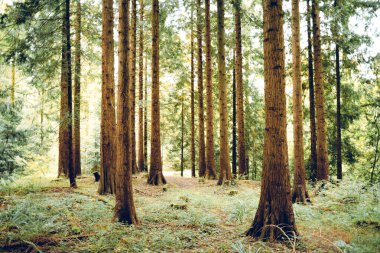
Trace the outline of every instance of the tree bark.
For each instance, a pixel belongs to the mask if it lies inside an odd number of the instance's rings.
[[[181,102],[181,163],[180,168],[181,166],[181,177],[185,176],[184,175],[184,100],[183,102],[184,98],[183,89],[182,87]]]
[[[328,156],[327,145],[326,126],[325,119],[324,96],[323,69],[322,60],[320,29],[319,2],[318,0],[314,0],[312,3],[313,31],[314,60],[315,73],[314,80],[315,84],[316,104],[317,132],[317,137],[316,141],[317,147],[317,180],[329,180],[329,169]]]
[[[194,18],[193,17],[193,8],[191,8],[191,145],[191,173],[192,177],[196,177],[195,164],[195,114],[194,89],[194,82],[195,78],[194,71],[194,39],[193,22]]]
[[[213,114],[213,106],[212,91],[213,93],[212,84],[212,73],[211,50],[211,42],[210,19],[210,0],[205,0],[205,17],[206,39],[206,99],[207,97],[206,106],[207,123],[206,126],[206,168],[205,177],[209,179],[216,179],[216,173],[214,151],[214,128],[213,123],[214,119]]]
[[[75,58],[74,69],[75,73],[74,78],[74,111],[73,126],[74,124],[73,133],[73,159],[75,175],[81,175],[81,169],[80,136],[80,114],[81,86],[80,82],[81,76],[81,19],[81,5],[80,0],[76,0],[76,8],[75,31]]]
[[[75,179],[75,174],[73,160],[73,117],[72,112],[73,108],[72,89],[72,83],[71,60],[71,49],[70,26],[70,0],[65,0],[64,29],[65,33],[64,37],[64,44],[63,46],[67,49],[63,52],[67,55],[61,58],[66,60],[62,63],[65,70],[66,77],[65,77],[67,84],[67,98],[65,108],[67,108],[66,114],[67,116],[67,137],[64,141],[64,149],[66,149],[67,157],[63,157],[63,159],[67,159],[67,172],[69,176],[70,187],[76,188],[77,186]]]
[[[234,63],[233,72],[233,80],[232,84],[233,88],[232,95],[232,119],[233,123],[232,134],[232,173],[235,178],[237,175],[237,135],[236,128],[237,130],[236,121],[236,94],[236,67],[235,50],[233,59]]]
[[[145,75],[144,97],[144,109],[145,107],[144,114],[144,159],[145,163],[144,171],[148,172],[148,116],[147,118],[148,112],[148,100],[147,89],[148,81],[147,83],[148,77],[147,79],[148,73],[148,58],[146,53],[145,58]]]
[[[150,170],[148,179],[148,183],[154,185],[166,184],[166,181],[163,175],[162,170],[161,142],[160,133],[160,111],[159,88],[159,67],[160,69],[159,60],[159,0],[153,0],[152,3],[152,89],[151,122],[151,147],[150,166]]]
[[[102,3],[102,80],[101,117],[100,150],[101,161],[100,172],[101,177],[100,178],[98,192],[100,194],[114,194],[116,187],[115,183],[116,163],[116,142],[115,138],[116,130],[115,101],[114,74],[114,48],[113,29],[114,23],[113,4],[113,0],[103,0]]]
[[[15,106],[15,90],[16,76],[15,71],[16,73],[15,68],[15,59],[13,59],[11,67],[11,102],[12,106]]]
[[[263,169],[260,200],[256,214],[250,229],[246,233],[247,236],[251,236],[263,240],[287,240],[294,237],[297,233],[291,199],[290,178],[289,174],[286,129],[286,106],[285,83],[285,60],[282,0],[263,0],[264,18],[264,68],[265,90],[265,125],[264,146]]]
[[[145,169],[144,150],[144,132],[143,123],[144,107],[143,98],[144,100],[143,91],[143,81],[144,61],[143,57],[144,45],[144,29],[143,25],[144,19],[144,0],[140,0],[140,8],[139,12],[140,16],[140,20],[139,41],[139,104],[139,121],[138,144],[138,168],[142,171],[146,170]]]
[[[235,0],[234,6],[235,8],[235,26],[236,60],[235,64],[236,74],[236,96],[237,110],[238,132],[238,158],[239,176],[247,176],[247,170],[245,148],[245,135],[244,124],[244,108],[243,85],[242,60],[242,52],[241,29],[241,0]]]
[[[312,181],[316,181],[317,162],[316,139],[316,126],[315,113],[314,84],[313,77],[314,79],[313,62],[312,42],[311,33],[311,16],[310,5],[309,0],[307,0],[307,20],[308,42],[308,69],[309,91],[310,115],[310,126],[311,140],[310,147],[311,151],[310,158],[310,171],[311,169],[310,178]]]
[[[232,178],[231,168],[229,156],[228,137],[228,126],[227,103],[226,74],[225,65],[225,42],[224,19],[224,0],[217,0],[218,29],[218,72],[219,94],[219,102],[220,124],[220,174],[218,182],[218,185],[222,185],[227,180],[231,180]]]
[[[64,4],[63,8],[62,39],[61,65],[60,96],[61,94],[60,103],[60,111],[59,134],[59,146],[58,169],[58,177],[62,176],[67,177],[68,175],[68,169],[69,157],[70,155],[68,151],[68,128],[69,124],[68,119],[68,82],[67,58],[66,35],[66,22],[65,18],[66,13]]]
[[[336,66],[336,102],[337,108],[336,117],[337,137],[336,141],[337,157],[337,178],[338,180],[342,180],[342,156],[341,147],[342,143],[341,136],[341,103],[340,99],[341,95],[341,86],[340,65],[340,50],[338,42],[336,42],[335,54]],[[336,0],[334,2],[334,7],[338,9],[338,1]],[[339,35],[338,31],[337,30],[335,36],[338,37]]]
[[[132,173],[134,174],[138,172],[139,170],[137,166],[136,157],[136,129],[135,131],[136,125],[135,115],[136,101],[136,58],[137,52],[136,48],[137,44],[137,15],[136,0],[132,0],[131,26],[130,27],[130,49],[131,47],[130,56],[130,69],[129,73],[130,77],[129,78],[131,82],[130,89],[130,94],[129,98],[130,106],[130,120],[131,128],[130,126],[131,136],[130,134],[131,142],[131,147],[130,152],[132,164]]]
[[[132,162],[129,154],[131,146],[130,131],[130,126],[129,122],[130,116],[129,95],[129,87],[130,83],[129,76],[129,25],[129,0],[119,0],[119,49],[118,53],[119,57],[118,74],[118,106],[117,110],[118,114],[117,135],[117,149],[116,172],[116,189],[115,193],[116,201],[114,217],[114,220],[130,224],[138,224],[139,222],[136,214],[133,197],[132,178]]]
[[[206,164],[205,149],[204,126],[204,117],[203,94],[203,77],[202,54],[202,23],[201,4],[201,0],[197,0],[197,5],[196,9],[197,15],[197,56],[197,69],[198,91],[198,130],[199,134],[198,136],[199,140],[198,143],[199,153],[198,158],[199,168],[199,177],[204,177],[206,172]]]
[[[309,199],[309,198],[306,186],[305,174],[304,155],[303,132],[303,124],[302,101],[302,93],[301,70],[300,38],[300,23],[299,4],[299,0],[292,0],[292,60],[293,64],[292,68],[293,70],[293,134],[294,156],[294,180],[292,197],[292,201],[295,202],[306,203]]]

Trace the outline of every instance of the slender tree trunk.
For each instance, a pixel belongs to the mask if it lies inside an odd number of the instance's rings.
[[[193,17],[193,8],[191,8],[191,173],[192,177],[196,177],[195,166],[195,114],[194,89],[194,81],[195,77],[194,72],[194,39],[193,22],[194,18]]]
[[[137,166],[136,157],[136,129],[135,131],[136,125],[135,115],[136,87],[136,58],[137,52],[136,48],[137,44],[137,13],[136,0],[132,0],[131,26],[130,27],[130,44],[131,51],[130,56],[130,70],[129,72],[131,84],[130,87],[130,94],[129,98],[130,104],[130,120],[131,128],[130,126],[131,136],[130,134],[131,142],[131,147],[130,152],[132,164],[132,173],[134,174],[138,172],[139,170]]]
[[[341,139],[341,103],[340,99],[341,89],[340,66],[340,50],[338,42],[336,42],[335,56],[336,58],[336,96],[337,110],[336,117],[337,137],[336,141],[337,157],[337,178],[338,180],[342,180],[342,164]],[[338,10],[338,1],[336,0],[334,1],[334,5]],[[338,32],[337,30],[335,36],[339,36]]]
[[[181,102],[181,177],[185,176],[184,175],[184,107],[184,100],[183,96],[184,96],[183,92],[183,88],[182,87]]]
[[[320,29],[319,2],[318,0],[314,0],[312,3],[313,31],[314,60],[315,72],[314,80],[315,84],[316,104],[317,128],[317,180],[329,180],[329,171],[328,154],[327,147],[326,124],[325,119],[324,96],[323,69],[322,60]]]
[[[150,170],[148,179],[148,183],[155,185],[166,184],[166,181],[163,175],[162,170],[161,142],[160,131],[160,110],[159,87],[159,67],[160,69],[159,60],[159,0],[153,0],[152,3],[152,89],[151,122],[151,147],[150,166]]]
[[[294,180],[292,197],[292,201],[304,203],[309,200],[309,198],[306,186],[305,174],[304,155],[303,132],[302,93],[301,70],[300,36],[300,25],[299,4],[299,0],[292,0],[292,48],[293,70],[293,134],[294,156]]]
[[[232,135],[232,173],[235,178],[237,174],[237,135],[236,128],[237,130],[236,121],[236,95],[236,68],[235,51],[234,53],[234,57],[233,78],[232,87],[233,85],[232,98],[233,96],[232,103],[232,116],[233,122]]]
[[[45,98],[45,89],[43,88],[41,89],[40,98],[41,102],[40,109],[40,146],[42,149],[44,142],[44,116]]]
[[[114,48],[113,29],[114,23],[113,4],[113,0],[103,0],[102,3],[102,84],[101,113],[100,154],[101,158],[100,173],[101,175],[98,190],[99,194],[111,194],[115,193],[116,187],[115,183],[116,165],[116,142],[115,138],[116,130],[115,101],[114,78]]]
[[[64,47],[66,47],[66,52],[65,50],[66,55],[65,59],[66,61],[64,64],[66,70],[67,76],[66,78],[67,82],[67,126],[67,138],[65,141],[65,147],[67,150],[68,157],[67,158],[67,172],[69,176],[70,187],[76,188],[77,186],[75,179],[75,174],[73,160],[73,117],[72,113],[73,109],[72,88],[72,83],[71,60],[71,49],[70,26],[70,0],[65,0],[65,16],[64,20],[65,32],[66,32],[65,37],[65,42]]]
[[[16,75],[15,72],[16,72],[15,69],[15,59],[13,59],[11,67],[11,78],[12,76],[11,81],[11,103],[13,107],[15,104],[15,81],[16,83],[15,76]]]
[[[228,126],[227,103],[226,74],[225,65],[225,42],[224,19],[224,0],[217,0],[218,27],[218,72],[219,94],[219,102],[220,124],[220,174],[218,182],[218,185],[222,185],[226,180],[231,180],[232,178],[231,168],[229,156],[228,137]]]
[[[286,130],[286,106],[285,83],[285,60],[282,0],[275,1],[271,0],[263,0],[264,30],[264,68],[265,90],[265,124],[263,169],[260,200],[256,214],[251,227],[246,233],[247,236],[251,236],[263,240],[287,240],[288,237],[293,238],[297,233],[291,199],[290,179],[288,161]]]
[[[139,42],[139,121],[138,144],[138,168],[142,171],[146,170],[145,169],[144,150],[144,144],[143,113],[144,106],[143,101],[143,75],[144,61],[143,57],[144,49],[144,29],[143,25],[144,19],[144,0],[140,0],[140,19]]]
[[[199,167],[199,176],[204,178],[206,171],[206,164],[205,149],[204,126],[204,117],[203,94],[203,77],[202,54],[202,27],[201,0],[197,0],[197,46],[197,55],[198,59],[197,66],[198,91],[198,129],[199,133],[198,137],[199,139],[198,143],[199,153],[198,157]]]
[[[374,177],[374,173],[375,171],[378,158],[379,148],[380,132],[380,128],[378,124],[376,124],[377,136],[376,140],[376,144],[374,158],[372,168],[370,179],[370,182],[372,185]],[[375,120],[377,120],[376,118]]]
[[[241,29],[241,0],[235,0],[234,7],[235,5],[235,27],[236,59],[235,65],[236,71],[236,94],[237,110],[238,132],[238,156],[239,176],[246,176],[247,174],[246,156],[245,152],[244,119],[244,108],[243,85],[242,60],[242,52]]]
[[[80,0],[76,0],[76,8],[75,31],[75,61],[74,66],[75,70],[74,81],[74,111],[73,126],[74,124],[73,133],[73,155],[74,167],[75,175],[81,175],[81,166],[80,143],[80,107],[81,93],[80,95],[81,87],[80,83],[81,71],[81,5]]]
[[[129,124],[130,114],[130,108],[128,100],[129,95],[129,87],[130,83],[129,76],[129,25],[129,0],[119,0],[119,49],[118,53],[119,57],[118,74],[118,106],[117,110],[118,114],[117,135],[117,149],[116,172],[116,189],[115,193],[116,201],[114,219],[120,222],[124,222],[130,224],[138,224],[139,222],[137,218],[133,199],[132,176],[132,162],[129,153],[131,146],[130,129],[131,125]]]
[[[340,73],[339,46],[340,45],[336,44],[336,50],[335,48],[336,58],[336,85],[337,99],[336,97],[337,107],[336,121],[337,127],[337,138],[336,143],[337,147],[337,179],[342,180],[342,156],[341,147],[342,143],[341,136],[341,113],[340,90],[341,88]]]
[[[211,42],[210,19],[210,0],[205,0],[205,17],[206,39],[206,99],[207,97],[206,106],[207,123],[206,126],[206,140],[207,138],[206,147],[206,168],[205,177],[209,179],[216,179],[216,173],[214,151],[214,131],[213,120],[214,122],[213,113],[213,106],[212,91],[213,93],[212,84],[212,73],[211,50]]]
[[[60,102],[60,111],[59,134],[59,141],[58,174],[58,178],[62,175],[67,178],[68,174],[68,164],[69,160],[68,159],[69,155],[67,146],[68,132],[68,96],[67,98],[68,91],[67,66],[67,58],[66,38],[66,34],[65,17],[66,13],[65,9],[65,5],[61,8],[63,8],[62,38],[61,67],[60,94],[61,95]]]
[[[310,124],[311,142],[310,168],[311,171],[310,178],[314,182],[316,179],[317,163],[316,140],[316,126],[315,113],[314,84],[313,77],[314,79],[313,67],[313,54],[312,49],[311,26],[311,13],[309,0],[307,0],[307,21],[308,43],[308,70],[309,90],[310,112]]]
[[[144,171],[148,171],[148,116],[147,118],[148,112],[148,102],[147,98],[148,98],[147,90],[147,86],[148,82],[147,83],[148,77],[147,79],[148,73],[148,62],[147,53],[145,56],[145,76],[144,98],[144,110],[145,108],[144,115],[144,165],[145,163]]]

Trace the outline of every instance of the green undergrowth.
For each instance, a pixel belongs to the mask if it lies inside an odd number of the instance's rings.
[[[161,187],[146,186],[144,176],[140,176],[135,183],[135,199],[140,225],[136,227],[112,222],[114,196],[98,196],[96,192],[97,185],[89,178],[78,179],[79,188],[74,190],[68,189],[66,180],[38,179],[28,178],[27,182],[22,181],[0,186],[0,245],[5,252],[24,252],[28,250],[38,252],[261,252],[271,252],[276,251],[291,252],[295,250],[301,252],[379,252],[380,238],[380,224],[379,188],[361,183],[350,182],[342,182],[338,185],[331,184],[319,185],[309,189],[313,203],[309,205],[293,205],[297,224],[301,236],[294,242],[286,244],[276,244],[259,242],[243,236],[253,219],[259,200],[259,184],[242,182],[237,185],[219,187],[212,183],[207,184],[195,182],[193,186],[183,188],[170,183],[165,192]]]

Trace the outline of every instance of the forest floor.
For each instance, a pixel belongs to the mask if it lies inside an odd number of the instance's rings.
[[[9,185],[0,185],[0,252],[242,252],[360,252],[380,252],[380,193],[379,186],[370,187],[361,183],[348,182],[337,185],[330,184],[309,189],[313,205],[293,205],[300,237],[296,241],[282,244],[264,243],[242,236],[252,221],[259,201],[260,183],[256,181],[239,181],[238,185],[216,186],[216,181],[207,181],[191,178],[181,178],[174,176],[167,176],[168,186],[153,186],[146,185],[146,174],[141,174],[134,177],[135,202],[141,225],[134,227],[112,222],[114,196],[98,196],[96,184],[91,176],[83,176],[78,179],[78,188],[73,190],[67,187],[68,180],[40,177],[25,177]]]

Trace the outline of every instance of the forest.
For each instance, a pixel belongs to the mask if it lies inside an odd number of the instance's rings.
[[[380,28],[380,0],[358,0],[48,0],[0,0],[0,252],[296,252],[380,252]]]

